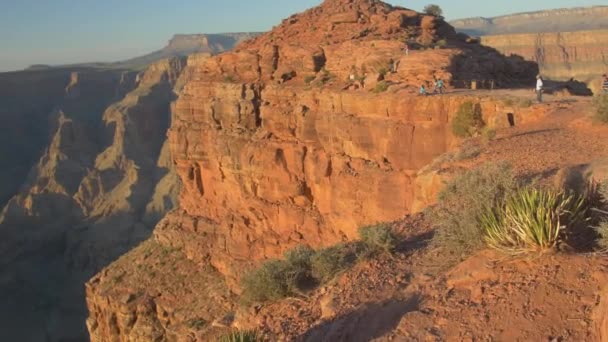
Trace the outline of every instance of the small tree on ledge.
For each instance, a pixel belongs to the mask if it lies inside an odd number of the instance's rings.
[[[424,12],[425,14],[432,15],[437,17],[441,17],[443,15],[443,11],[440,6],[439,6],[435,4],[430,4],[426,6],[425,5]]]

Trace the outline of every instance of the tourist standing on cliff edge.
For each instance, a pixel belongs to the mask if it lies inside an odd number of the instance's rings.
[[[544,84],[541,75],[537,75],[536,90],[537,97],[538,103],[542,103],[543,99],[542,98],[543,88]]]

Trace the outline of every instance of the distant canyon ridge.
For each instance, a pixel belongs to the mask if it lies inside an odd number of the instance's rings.
[[[494,48],[506,55],[515,54],[538,63],[543,76],[558,80],[566,80],[572,78],[589,84],[591,89],[598,92],[601,74],[608,72],[608,5],[582,8],[560,9],[516,14],[491,18],[485,18],[479,17],[455,20],[450,23],[459,31],[474,36],[479,36],[483,44]]]

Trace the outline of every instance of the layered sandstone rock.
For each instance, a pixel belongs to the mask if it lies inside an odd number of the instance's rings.
[[[533,12],[519,13],[491,18],[485,18],[481,17],[456,20],[450,22],[458,31],[477,36],[509,34],[563,32],[586,30],[604,29],[608,28],[608,6],[594,6],[588,7],[564,8]]]
[[[562,32],[548,33],[524,34],[485,36],[481,38],[482,44],[492,47],[507,55],[515,54],[523,57],[527,60],[538,62],[542,75],[552,79],[565,80],[572,78],[582,81],[587,82],[600,78],[602,74],[608,72],[608,66],[605,59],[608,54],[608,30],[595,30],[591,31]]]
[[[457,87],[462,80],[493,79],[500,86],[530,82],[538,69],[519,58],[507,58],[479,45],[469,44],[441,19],[390,6],[379,1],[349,0],[327,0],[320,6],[289,18],[271,32],[243,44],[235,51],[217,56],[199,55],[190,57],[180,79],[178,98],[173,104],[169,141],[177,172],[184,185],[179,208],[163,219],[154,232],[154,243],[170,250],[177,250],[197,266],[210,265],[226,278],[230,287],[238,292],[237,280],[246,268],[301,244],[319,247],[357,238],[357,230],[360,226],[399,219],[413,210],[416,171],[459,143],[452,135],[450,121],[462,103],[469,101],[478,104],[489,126],[508,125],[508,113],[517,117],[535,108],[513,110],[491,95],[462,92],[447,96],[418,97],[414,95],[422,82],[438,77]],[[92,338],[98,341],[143,341],[140,328],[134,328],[132,320],[117,324],[119,317],[145,316],[140,320],[155,322],[148,331],[161,331],[161,335],[152,337],[180,340],[186,335],[170,336],[162,331],[186,331],[187,321],[196,317],[180,313],[185,302],[174,301],[168,304],[159,299],[171,286],[160,281],[138,285],[135,267],[148,267],[156,272],[150,260],[140,260],[134,252],[126,256],[120,272],[113,265],[87,284],[87,300],[90,313],[88,324]],[[145,315],[138,305],[120,305],[116,303],[118,293],[132,295],[136,302],[143,297],[148,304]],[[412,44],[412,53],[406,57],[402,50],[405,39]],[[401,60],[395,73],[385,73],[394,60]],[[354,73],[364,83],[358,86],[348,80]],[[372,85],[382,80],[388,89],[384,91]],[[111,281],[121,272],[124,276],[122,284]],[[153,318],[161,307],[164,319]]]
[[[149,236],[156,222],[176,205],[179,185],[165,140],[166,132],[169,125],[169,105],[174,96],[172,90],[183,67],[184,60],[176,59],[155,64],[142,73],[85,72],[79,71],[65,73],[60,91],[47,112],[50,136],[48,145],[17,193],[7,203],[0,215],[0,287],[5,305],[0,312],[0,339],[25,341],[77,339],[86,339],[83,283],[100,269]],[[33,94],[29,101],[36,103],[37,98]]]

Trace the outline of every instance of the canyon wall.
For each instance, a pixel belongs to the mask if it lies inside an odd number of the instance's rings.
[[[608,72],[608,30],[595,30],[589,31],[543,33],[485,36],[481,37],[482,44],[492,47],[507,55],[513,54],[521,56],[528,60],[537,62],[543,75],[549,78],[559,80],[566,80],[572,78],[586,82],[592,81],[600,78],[602,74]]]
[[[439,77],[455,88],[460,80],[493,79],[502,86],[531,85],[538,68],[518,57],[507,58],[488,48],[469,42],[440,19],[376,1],[326,0],[322,5],[286,19],[272,31],[240,45],[235,51],[212,57],[205,55],[190,56],[177,84],[181,85],[172,106],[172,118],[168,138],[177,173],[183,184],[179,208],[167,215],[156,227],[153,237],[87,282],[88,328],[93,341],[211,340],[204,332],[212,327],[211,322],[234,310],[239,277],[248,269],[266,259],[275,258],[299,244],[316,248],[356,239],[359,226],[394,221],[425,205],[423,196],[416,196],[416,174],[424,166],[459,143],[451,132],[451,119],[466,100],[474,103],[490,126],[507,125],[510,113],[519,121],[533,116],[534,108],[510,108],[489,93],[477,94],[461,90],[449,96],[416,96],[420,84]],[[412,42],[413,50],[407,57],[402,51],[404,39]],[[397,60],[400,66],[393,73],[385,71]],[[207,287],[209,268],[216,277]],[[191,292],[206,288],[197,300]],[[166,271],[176,276],[168,280]]]
[[[16,187],[4,189],[8,200],[0,215],[0,299],[3,304],[0,314],[0,340],[15,341],[43,341],[86,340],[84,293],[84,282],[105,266],[150,236],[153,227],[164,214],[177,205],[179,185],[165,137],[169,122],[169,104],[174,99],[173,90],[184,63],[180,58],[156,63],[142,73],[82,69],[33,71],[0,75],[9,78],[13,83],[2,83],[2,102],[7,104],[0,116],[6,123],[2,128],[16,150],[2,159],[17,169],[22,178],[10,174],[0,177],[1,182],[13,183]]]
[[[608,6],[596,6],[565,9],[559,9],[515,14],[492,18],[472,18],[450,21],[457,31],[480,37],[482,44],[496,49],[506,55],[518,55],[523,57],[527,60],[537,62],[543,76],[556,80],[564,81],[572,78],[587,83],[594,92],[599,92],[601,75],[608,72]]]

